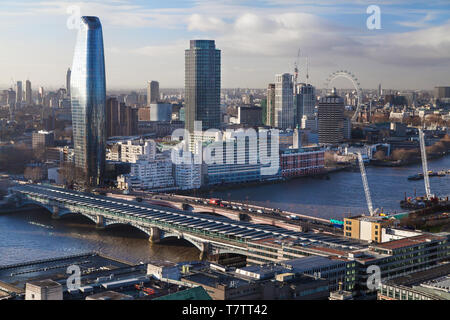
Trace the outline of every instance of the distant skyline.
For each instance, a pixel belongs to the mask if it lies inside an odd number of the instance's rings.
[[[107,90],[128,89],[145,89],[149,80],[157,80],[162,88],[184,88],[184,55],[191,39],[211,39],[222,52],[222,88],[264,88],[275,80],[275,75],[286,72],[293,73],[298,49],[301,50],[299,83],[305,79],[305,56],[309,57],[310,82],[320,88],[329,74],[337,70],[349,70],[357,76],[363,88],[377,88],[380,82],[383,88],[408,89],[432,89],[436,86],[450,84],[450,4],[448,0],[421,1],[413,0],[381,0],[375,1],[353,0],[336,1],[324,0],[266,0],[254,1],[221,0],[215,1],[195,0],[187,1],[173,0],[51,1],[28,0],[14,1],[2,1],[0,16],[2,52],[0,62],[0,88],[6,88],[20,80],[31,79],[34,91],[40,86],[51,88],[65,87],[67,69],[72,66],[77,30],[70,30],[67,25],[69,7],[79,7],[81,15],[98,16],[102,22],[104,35]],[[381,10],[381,30],[369,30],[366,26],[367,15],[366,10],[369,5],[378,5]],[[351,87],[343,80],[335,82],[337,87]]]

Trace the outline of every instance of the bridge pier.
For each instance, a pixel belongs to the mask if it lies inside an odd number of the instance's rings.
[[[103,216],[97,215],[96,218],[97,218],[96,225],[96,229],[105,229],[105,225],[104,218]]]
[[[150,230],[150,235],[149,239],[150,243],[156,243],[160,242],[161,238],[161,230],[159,228],[155,227],[151,227]]]
[[[60,219],[59,210],[60,212],[60,210],[58,206],[53,206],[52,214],[51,218],[54,219]]]
[[[203,242],[201,245],[201,250],[199,258],[201,260],[206,259],[208,255],[210,250],[210,244],[207,242]]]

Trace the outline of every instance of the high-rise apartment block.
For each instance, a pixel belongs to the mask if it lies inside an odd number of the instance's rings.
[[[71,93],[70,89],[71,77],[71,70],[70,67],[67,71],[66,76],[66,92],[67,96],[69,96],[70,98]]]
[[[82,16],[76,45],[71,76],[71,90],[72,116],[75,162],[75,166],[82,171],[84,182],[90,185],[100,185],[103,181],[105,166],[106,130],[106,113],[105,109],[106,101],[106,88],[104,54],[102,27],[98,17]]]
[[[156,103],[160,101],[159,84],[159,82],[155,81],[149,81],[147,87],[147,105],[149,108],[151,104]]]
[[[32,91],[31,82],[28,80],[26,80],[25,98],[26,103],[27,105],[31,105],[33,104],[32,97]]]
[[[274,113],[275,109],[275,85],[276,84],[272,83],[268,85],[267,94],[267,110],[266,125],[274,127],[274,121],[275,117]]]
[[[17,81],[16,96],[16,103],[19,104],[23,101],[23,86],[22,81]]]
[[[138,109],[126,105],[123,102],[119,103],[117,98],[113,97],[107,99],[106,108],[106,129],[107,137],[118,136],[130,136],[138,134]]]

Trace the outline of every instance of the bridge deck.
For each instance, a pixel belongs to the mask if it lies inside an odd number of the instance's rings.
[[[269,225],[253,224],[249,222],[231,220],[227,218],[218,216],[210,216],[206,217],[203,215],[171,208],[158,206],[145,203],[88,194],[46,185],[27,184],[13,187],[9,189],[14,193],[23,195],[43,204],[47,202],[55,203],[63,207],[68,205],[72,208],[87,208],[99,215],[116,218],[120,221],[129,220],[156,225],[163,224],[168,228],[198,235],[243,243],[268,238],[290,238],[294,240],[300,240],[310,243],[321,243],[334,246],[351,247],[358,247],[360,242],[342,237],[320,234],[299,232]]]

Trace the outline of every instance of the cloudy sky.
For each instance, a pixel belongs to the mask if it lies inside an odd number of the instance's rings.
[[[214,39],[218,48],[222,50],[222,87],[265,88],[268,82],[273,82],[275,73],[292,72],[300,48],[300,80],[304,78],[306,61],[308,55],[311,82],[320,88],[329,74],[337,70],[349,70],[357,76],[363,88],[376,88],[380,82],[384,88],[411,89],[430,89],[437,85],[450,85],[450,0],[341,0],[337,1],[325,0],[144,0],[72,1],[0,0],[0,87],[10,86],[11,81],[30,79],[34,86],[59,87],[64,85],[66,69],[71,66],[77,30],[69,28],[74,14],[99,16],[103,24],[108,88],[144,88],[147,80],[158,80],[162,88],[184,87],[184,50],[188,48],[190,39]],[[368,5],[378,5],[381,11],[381,29],[368,30],[366,22],[370,15],[366,12]],[[336,85],[346,87],[345,81]]]

